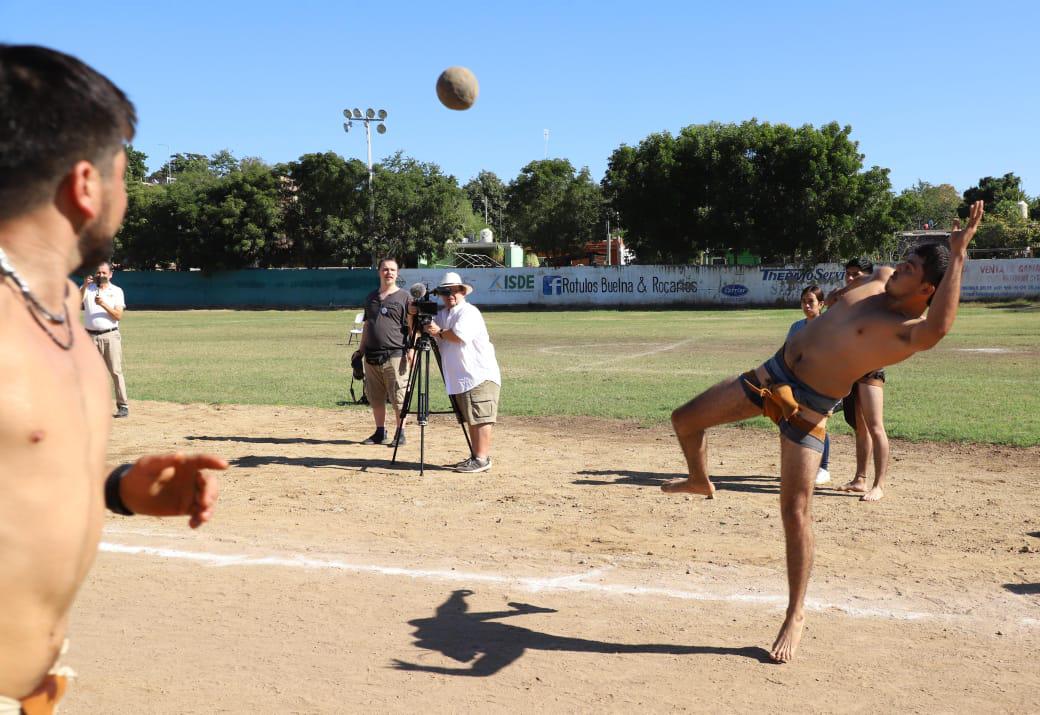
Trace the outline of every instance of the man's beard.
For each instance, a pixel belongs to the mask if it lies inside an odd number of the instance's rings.
[[[95,220],[83,226],[79,234],[78,247],[81,258],[81,265],[75,270],[76,274],[91,273],[103,262],[110,260],[114,249],[114,236],[119,227],[110,227],[109,206],[108,201],[103,201],[101,212]]]

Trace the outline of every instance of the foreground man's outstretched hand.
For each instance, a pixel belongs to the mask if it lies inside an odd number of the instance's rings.
[[[216,475],[204,470],[224,470],[228,468],[228,461],[213,455],[187,455],[175,453],[163,455],[148,455],[140,458],[126,474],[120,483],[120,494],[127,507],[136,514],[156,516],[173,516],[186,515],[190,517],[189,526],[195,529],[210,520],[219,492],[219,484]]]

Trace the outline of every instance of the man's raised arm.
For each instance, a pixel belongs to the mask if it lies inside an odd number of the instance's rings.
[[[960,298],[963,271],[967,256],[967,248],[976,231],[984,213],[982,200],[973,203],[970,209],[968,226],[962,231],[959,220],[955,220],[949,241],[950,259],[944,275],[933,296],[926,318],[912,328],[910,338],[911,345],[918,350],[929,349],[939,342],[951,329],[956,316]]]
[[[825,298],[824,305],[828,307],[832,306],[841,296],[854,289],[875,281],[883,283],[888,280],[892,272],[892,268],[885,266],[876,269],[871,273],[861,275],[845,286],[831,291]]]

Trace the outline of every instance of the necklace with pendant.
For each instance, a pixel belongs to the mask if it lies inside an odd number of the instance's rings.
[[[28,311],[35,321],[57,346],[66,351],[72,348],[74,340],[74,333],[69,318],[67,301],[68,295],[68,288],[66,283],[65,301],[63,301],[63,314],[55,314],[48,310],[34,295],[28,285],[17,272],[9,261],[5,252],[0,247],[0,275],[11,278],[23,296]],[[65,343],[49,328],[43,319],[52,324],[65,326],[67,334]]]

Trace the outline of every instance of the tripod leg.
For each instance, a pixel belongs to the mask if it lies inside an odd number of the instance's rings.
[[[399,423],[398,423],[394,438],[394,449],[392,459],[392,463],[396,463],[396,458],[399,447],[399,438],[406,418],[409,413],[412,399],[416,387],[420,363],[420,359],[416,356],[410,370],[406,392],[402,403]]]

